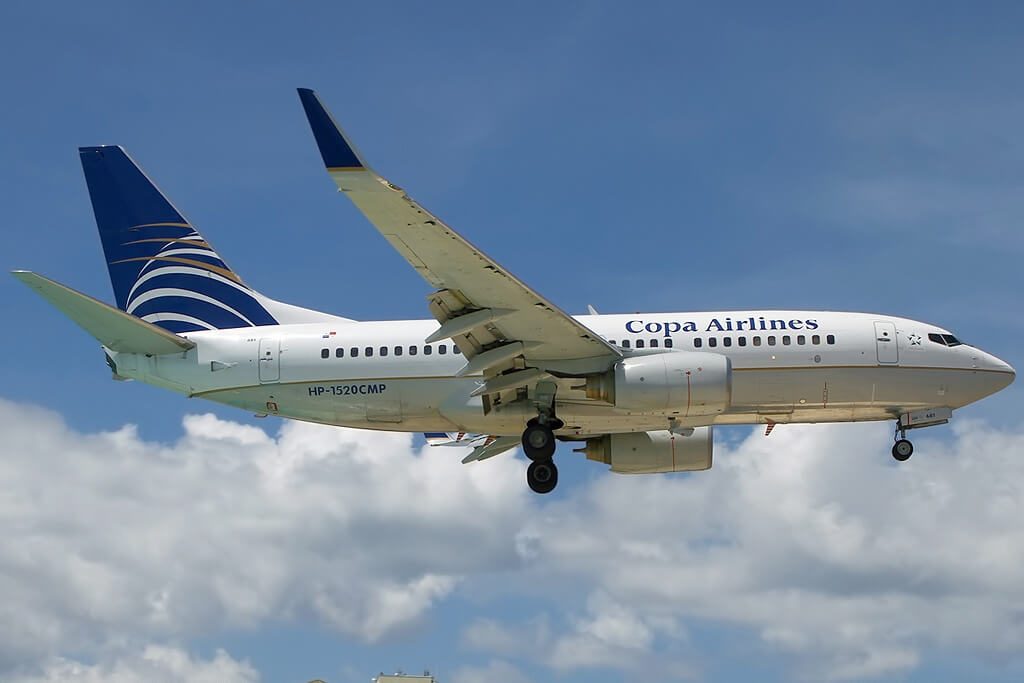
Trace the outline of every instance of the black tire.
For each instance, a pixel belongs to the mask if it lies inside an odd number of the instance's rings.
[[[531,490],[539,494],[547,494],[554,490],[558,482],[558,472],[557,468],[551,459],[533,461],[528,467],[527,472],[527,481]]]
[[[524,431],[522,438],[523,451],[530,460],[535,461],[550,460],[555,453],[556,441],[552,430],[548,427],[531,420]]]
[[[913,453],[913,445],[908,439],[901,439],[896,441],[892,449],[892,457],[901,463],[909,459]]]

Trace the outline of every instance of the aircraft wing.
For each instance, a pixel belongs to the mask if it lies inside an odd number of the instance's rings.
[[[299,89],[300,98],[325,164],[332,179],[388,241],[436,291],[428,297],[430,311],[442,326],[425,341],[430,343],[451,337],[469,360],[460,375],[483,373],[487,380],[474,395],[491,395],[533,385],[551,376],[549,371],[567,374],[582,374],[607,370],[621,355],[620,351],[521,281],[394,185],[373,171],[365,162],[312,90]]]

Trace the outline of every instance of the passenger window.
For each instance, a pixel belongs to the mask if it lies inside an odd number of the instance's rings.
[[[703,343],[701,338],[694,338],[693,340],[693,344],[695,348],[701,348]]]
[[[826,336],[826,340],[827,344],[832,345],[836,343],[835,335],[831,334],[830,334]]]
[[[767,337],[767,345],[772,346],[776,345],[776,337],[772,335],[771,335]]]
[[[338,358],[342,358],[344,355],[344,349],[340,347],[337,347],[335,351],[335,356]]]
[[[384,346],[381,346],[379,350],[379,355],[383,357],[388,355],[388,347]]]
[[[811,340],[813,345],[820,345],[821,342],[820,335],[815,334],[814,336],[813,334]]]
[[[440,344],[438,348],[438,353],[441,355],[445,355],[447,354],[448,346],[444,344]]]
[[[623,341],[622,339],[622,343],[621,347],[625,349],[631,348],[631,344],[630,340],[626,339],[624,339]]]
[[[461,355],[462,353],[461,349],[456,345],[453,345],[452,350],[453,354],[456,355]]]
[[[395,356],[399,356],[403,355],[403,347],[401,346],[395,346],[393,350]]]
[[[762,340],[760,336],[755,336],[752,338],[753,346],[761,346],[762,344]]]
[[[727,347],[731,347],[732,345],[732,338],[728,337],[724,337],[726,338],[723,338],[723,346]]]
[[[711,337],[708,341],[708,346],[713,348],[718,346],[717,345],[717,338],[715,337]]]
[[[617,346],[618,345],[616,340],[609,340],[609,344],[613,346]]]
[[[368,346],[369,347],[365,347],[364,352],[364,356],[367,357],[372,357],[373,355],[373,348]]]
[[[358,357],[359,355],[359,351],[357,347],[353,347],[351,348],[350,349],[350,354],[349,352],[350,357]]]
[[[432,355],[433,351],[433,347],[429,345],[425,345],[423,349],[423,354],[426,355]]]
[[[640,349],[641,348],[645,348],[645,340],[639,338],[636,342],[636,348]]]
[[[649,344],[650,348],[658,348],[660,342],[656,339],[652,339]]]
[[[664,347],[667,348],[672,348],[674,345],[674,340],[670,338],[666,338],[664,342]]]
[[[806,343],[806,339],[805,335],[798,335],[797,338],[797,344],[800,345],[805,345]]]
[[[321,351],[321,358],[325,359],[330,357],[330,353],[329,349],[325,348],[324,347]]]
[[[747,339],[745,336],[741,336],[737,338],[738,346],[743,347],[747,346]]]
[[[410,356],[416,356],[418,353],[418,347],[414,345],[412,345],[408,347],[408,352]]]
[[[782,341],[783,345],[790,345],[791,343],[791,338],[789,335],[785,335],[782,337]]]

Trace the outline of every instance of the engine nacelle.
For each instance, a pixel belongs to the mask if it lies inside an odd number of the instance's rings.
[[[725,411],[730,406],[732,370],[728,357],[714,353],[676,351],[624,358],[610,370],[602,375],[588,377],[586,388],[588,398],[607,402],[617,407],[631,412],[656,413],[685,416],[714,415]]]
[[[690,436],[684,436],[665,431],[613,434],[587,440],[583,451],[588,459],[610,465],[610,471],[627,474],[642,474],[706,470],[712,467],[713,441],[713,427],[696,427]]]

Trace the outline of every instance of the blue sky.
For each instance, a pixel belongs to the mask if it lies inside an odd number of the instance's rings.
[[[314,87],[375,167],[530,284],[569,311],[698,310],[770,307],[879,311],[935,322],[1021,368],[1024,173],[1021,14],[1017,5],[860,4],[847,7],[745,4],[715,7],[674,3],[361,4],[181,3],[159,7],[128,3],[42,5],[14,2],[0,10],[0,74],[6,87],[0,130],[8,268],[30,268],[108,301],[112,299],[76,150],[79,145],[122,144],[249,284],[278,299],[359,319],[424,318],[426,286],[335,190],[322,167],[293,88]],[[96,641],[57,638],[42,651],[0,651],[0,664],[29,671],[57,655],[92,666],[131,667],[138,658],[109,644],[131,633],[212,667],[218,647],[268,680],[361,680],[383,668],[433,668],[447,681],[469,680],[482,669],[502,678],[617,681],[666,668],[716,680],[875,676],[900,680],[1018,679],[1024,639],[996,648],[911,634],[898,651],[843,650],[844,636],[808,644],[813,625],[774,625],[739,608],[718,612],[689,598],[662,614],[610,574],[575,572],[573,559],[555,552],[549,580],[520,544],[538,518],[551,522],[537,537],[553,542],[563,515],[587,532],[579,512],[632,492],[666,504],[712,494],[723,484],[680,476],[633,484],[566,458],[562,485],[552,502],[528,501],[488,480],[524,526],[498,526],[510,544],[473,557],[450,587],[443,581],[408,618],[369,637],[350,617],[330,616],[313,599],[283,590],[264,614],[192,620],[159,630],[111,617],[88,623],[105,635]],[[130,449],[193,452],[183,417],[209,412],[237,428],[259,424],[282,454],[292,447],[280,425],[138,385],[111,382],[96,346],[11,278],[0,279],[0,300],[10,323],[1,397],[29,422],[39,406],[60,415],[73,444],[138,425]],[[975,454],[969,436],[994,431],[1018,450],[1024,394],[1019,384],[961,413],[964,432],[942,427],[927,437],[942,452]],[[820,428],[783,445],[801,453],[812,444],[882,436],[857,452],[874,483],[887,450],[885,428]],[[533,658],[493,643],[547,629],[558,645]],[[861,570],[836,561],[821,570],[838,587],[819,608],[843,610],[834,600]],[[736,463],[752,463],[758,448],[745,430],[730,430],[723,440]],[[940,593],[951,608],[930,618],[952,619],[967,598]],[[746,525],[711,513],[706,522],[740,534]],[[610,623],[650,638],[615,642]],[[386,442],[409,458],[423,458],[416,443]],[[630,665],[607,664],[595,642]],[[1008,497],[1011,513],[1024,511],[1018,491]],[[955,460],[934,481],[955,481]],[[244,430],[225,450],[248,448]],[[8,578],[9,590],[44,590]],[[1007,546],[1010,556],[1024,560],[1024,544]],[[994,596],[996,579],[971,594]],[[739,464],[732,485],[745,492]],[[375,573],[352,571],[353,582]]]

